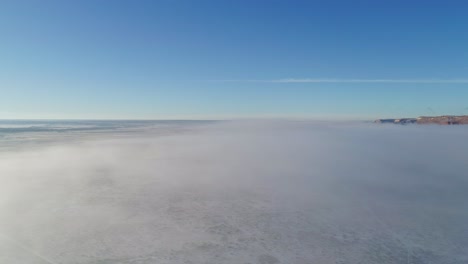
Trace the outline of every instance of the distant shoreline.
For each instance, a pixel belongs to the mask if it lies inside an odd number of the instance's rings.
[[[373,122],[378,123],[385,124],[383,123],[399,124],[403,125],[408,124],[427,124],[450,125],[468,125],[468,115],[457,116],[449,115],[445,115],[441,116],[421,116],[417,118],[410,118],[388,119],[378,119]]]

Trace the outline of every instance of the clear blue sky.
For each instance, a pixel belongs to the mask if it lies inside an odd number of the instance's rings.
[[[31,1],[14,0],[0,2],[0,118],[127,118],[145,119],[261,117],[299,117],[353,119],[441,114],[468,114],[468,1],[282,1],[228,0],[106,1],[102,0],[78,1]]]

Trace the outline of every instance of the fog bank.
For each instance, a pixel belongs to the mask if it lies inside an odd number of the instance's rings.
[[[0,263],[74,263],[78,264],[161,263],[299,263],[468,263],[468,127],[428,126],[395,126],[369,124],[286,121],[216,122],[195,128],[180,124],[172,132],[166,129],[163,134],[153,125],[132,130],[123,137],[116,137],[112,128],[83,141],[80,134],[59,141],[49,137],[47,142],[33,148],[6,149],[0,152]],[[39,131],[42,138],[51,131]],[[26,134],[33,141],[37,134]]]

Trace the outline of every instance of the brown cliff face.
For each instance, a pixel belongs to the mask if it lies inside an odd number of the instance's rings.
[[[464,115],[465,116],[446,116],[426,117],[421,117],[417,118],[417,124],[429,124],[450,125],[457,125],[468,124],[468,116]]]
[[[381,123],[402,124],[402,125],[409,124],[427,124],[450,125],[468,125],[468,115],[458,116],[451,116],[445,115],[447,116],[424,116],[416,118],[412,118],[390,119],[380,119],[373,121],[376,123]]]

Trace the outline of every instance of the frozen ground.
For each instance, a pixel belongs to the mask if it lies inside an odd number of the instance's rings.
[[[126,123],[121,126],[107,126],[78,122],[45,129],[23,124],[3,124],[0,129],[0,263],[17,264],[100,264],[193,263],[234,264],[389,263],[438,263],[451,264],[468,262],[468,127],[406,126],[391,126],[368,124],[295,122],[291,121],[259,122],[248,122],[137,124]]]

